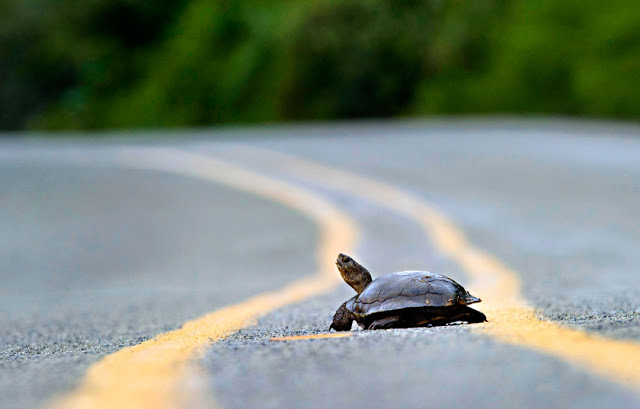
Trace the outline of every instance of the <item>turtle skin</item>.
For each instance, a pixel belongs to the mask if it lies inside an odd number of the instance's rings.
[[[443,275],[421,271],[406,271],[387,274],[378,278],[366,287],[362,293],[347,301],[345,305],[346,309],[352,313],[357,323],[361,326],[368,329],[389,328],[400,328],[422,326],[443,325],[458,321],[465,321],[469,323],[483,322],[487,320],[484,314],[467,306],[469,304],[480,302],[479,298],[473,296],[455,281]]]

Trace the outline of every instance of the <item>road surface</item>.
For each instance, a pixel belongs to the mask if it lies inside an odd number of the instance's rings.
[[[376,276],[396,270],[419,269],[441,272],[456,279],[475,295],[473,273],[454,255],[443,252],[435,238],[402,203],[376,197],[366,183],[349,183],[351,176],[383,185],[386,193],[405,192],[416,204],[436,208],[467,237],[469,244],[507,265],[520,281],[522,303],[533,308],[538,320],[604,340],[614,354],[619,345],[640,346],[640,128],[613,124],[509,121],[444,121],[263,127],[145,134],[140,140],[118,134],[88,139],[6,139],[0,141],[0,386],[1,408],[49,407],[78,393],[92,368],[113,354],[181,327],[186,322],[264,293],[275,291],[325,268],[317,258],[326,237],[322,228],[339,214],[350,222],[355,234],[349,250]],[[476,325],[384,331],[356,331],[348,338],[271,341],[272,337],[326,333],[334,310],[353,293],[350,287],[336,280],[328,289],[270,310],[231,334],[204,340],[204,348],[189,358],[199,369],[190,375],[194,406],[231,408],[360,407],[578,407],[583,408],[640,407],[640,384],[620,373],[529,345],[526,340],[507,342]],[[323,220],[314,218],[308,204],[292,205],[296,196],[307,195],[337,212]],[[206,167],[209,160],[226,165],[208,176],[194,173],[198,163]],[[272,193],[264,193],[269,180],[277,182]],[[237,170],[243,183],[228,183]]]

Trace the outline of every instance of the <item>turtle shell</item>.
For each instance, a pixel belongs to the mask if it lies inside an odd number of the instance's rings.
[[[479,302],[480,299],[469,294],[463,287],[453,280],[443,275],[422,271],[406,271],[387,274],[378,278],[368,285],[363,292],[348,301],[346,307],[357,317],[362,317],[372,314],[410,308],[439,307],[446,307],[456,305],[464,305]]]

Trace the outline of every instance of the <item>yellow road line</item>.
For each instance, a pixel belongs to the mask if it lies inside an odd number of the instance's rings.
[[[428,234],[438,251],[458,263],[471,278],[471,283],[465,286],[484,300],[479,307],[487,315],[490,322],[476,328],[502,342],[533,349],[573,363],[591,372],[623,384],[640,392],[640,344],[636,342],[611,339],[564,327],[552,322],[539,320],[535,315],[535,311],[525,301],[520,289],[521,285],[518,274],[492,255],[473,246],[468,240],[462,230],[434,207],[415,195],[376,180],[281,153],[243,146],[244,151],[258,153],[264,158],[268,158],[272,167],[279,167],[306,180],[359,197],[387,208],[417,222]]]
[[[186,384],[192,369],[190,362],[199,356],[210,343],[244,327],[254,324],[258,317],[283,306],[301,301],[332,289],[341,280],[335,272],[334,259],[339,252],[353,248],[357,234],[356,226],[347,215],[318,196],[295,186],[221,161],[198,155],[169,149],[132,148],[123,152],[118,162],[121,166],[172,173],[226,185],[280,203],[304,214],[317,224],[320,230],[319,244],[315,254],[318,271],[312,276],[301,279],[280,290],[261,294],[243,302],[221,309],[185,324],[182,328],[159,335],[153,339],[132,347],[125,348],[102,359],[91,367],[79,386],[67,395],[55,400],[49,407],[59,409],[117,409],[129,408],[152,409],[193,407],[195,394],[201,391]]]
[[[338,332],[334,333],[326,333],[310,335],[289,336],[281,337],[273,337],[269,339],[272,341],[292,341],[299,340],[320,339],[339,338],[343,338],[348,337],[353,335],[353,332]]]

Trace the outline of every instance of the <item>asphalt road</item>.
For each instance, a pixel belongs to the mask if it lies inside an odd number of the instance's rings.
[[[614,339],[640,340],[640,127],[556,122],[441,122],[425,123],[369,123],[154,133],[136,141],[126,138],[73,139],[58,141],[9,139],[0,142],[0,397],[1,408],[37,407],[75,386],[90,366],[105,355],[177,327],[192,318],[286,284],[314,271],[314,250],[318,242],[318,228],[304,216],[280,204],[220,185],[164,172],[127,168],[115,159],[124,146],[163,147],[215,157],[310,190],[345,211],[361,228],[356,254],[375,276],[408,268],[443,272],[465,285],[468,279],[463,268],[435,251],[429,237],[411,219],[358,197],[306,180],[257,148],[282,152],[379,180],[406,190],[438,207],[466,232],[473,244],[497,256],[521,275],[524,296],[541,318]],[[360,332],[349,338],[272,342],[269,337],[326,332],[334,311],[352,292],[344,284],[332,292],[268,314],[257,323],[211,345],[203,359],[209,391],[218,406],[231,408],[358,407],[569,407],[640,407],[640,391],[591,374],[565,361],[523,347],[507,346],[462,326],[439,328]]]

